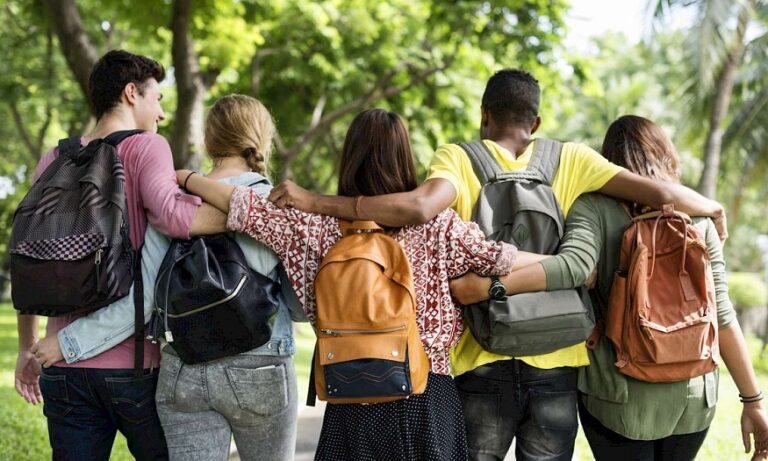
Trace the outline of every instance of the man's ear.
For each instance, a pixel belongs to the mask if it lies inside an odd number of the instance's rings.
[[[135,104],[137,96],[139,95],[139,89],[135,83],[130,82],[123,87],[122,97],[124,98],[125,102],[131,105]]]
[[[490,114],[488,110],[481,106],[481,126],[485,126],[484,127],[488,125],[490,121]]]
[[[541,124],[541,118],[540,116],[536,116],[531,128],[531,134],[533,134],[537,131]]]

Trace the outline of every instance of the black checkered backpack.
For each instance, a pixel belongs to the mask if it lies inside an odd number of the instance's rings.
[[[53,316],[90,311],[103,307],[128,294],[134,275],[140,272],[138,253],[133,250],[129,238],[124,169],[115,147],[126,138],[142,130],[116,131],[105,138],[91,141],[87,146],[81,147],[79,136],[59,141],[59,155],[42,174],[21,202],[14,215],[10,245],[10,265],[13,305],[20,313]]]

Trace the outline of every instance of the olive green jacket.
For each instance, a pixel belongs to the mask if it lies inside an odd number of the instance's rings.
[[[717,399],[718,371],[684,381],[671,383],[647,383],[621,374],[615,366],[615,353],[610,340],[603,336],[589,353],[590,365],[580,369],[579,387],[586,409],[609,429],[631,439],[652,440],[675,434],[688,434],[706,429],[711,424]],[[579,198],[570,210],[566,225],[566,230],[558,255],[541,261],[547,277],[547,290],[555,290],[582,285],[597,267],[596,292],[606,305],[618,260],[623,233],[630,220],[618,201],[598,194],[588,194]],[[737,318],[729,298],[722,248],[714,225],[710,219],[694,218],[696,225],[703,233],[709,252],[716,290],[718,324],[722,330]]]

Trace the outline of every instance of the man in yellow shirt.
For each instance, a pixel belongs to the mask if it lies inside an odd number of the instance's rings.
[[[578,423],[576,411],[576,367],[589,364],[585,346],[580,344],[539,356],[514,358],[490,353],[482,349],[466,328],[461,339],[452,352],[453,373],[463,398],[470,458],[479,461],[504,459],[513,439],[517,437],[516,452],[517,460],[571,460]],[[413,191],[357,200],[353,197],[319,196],[310,193],[290,182],[285,182],[273,190],[269,197],[279,206],[292,206],[298,209],[352,219],[373,220],[389,227],[424,223],[450,205],[463,219],[469,220],[482,185],[473,170],[467,154],[457,145],[447,144],[437,149],[426,181]],[[682,186],[658,182],[640,177],[610,163],[586,145],[565,142],[552,187],[564,215],[579,195],[593,191],[658,208],[665,203],[674,203],[676,208],[693,214],[717,217],[725,234],[723,206]],[[524,169],[528,165],[533,149],[532,137],[541,122],[538,112],[540,93],[538,83],[528,72],[506,69],[496,73],[488,82],[481,105],[481,138],[502,167],[508,170]]]

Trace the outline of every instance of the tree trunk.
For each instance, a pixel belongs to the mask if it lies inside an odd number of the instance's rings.
[[[719,173],[723,131],[721,127],[724,119],[727,115],[733,90],[736,73],[741,62],[745,46],[744,41],[745,34],[752,12],[752,2],[748,2],[742,9],[739,14],[737,27],[733,42],[716,82],[714,99],[709,118],[709,128],[704,149],[704,165],[698,188],[703,195],[715,199],[717,190],[717,180]]]
[[[49,18],[58,38],[60,47],[64,56],[80,87],[86,100],[90,103],[88,96],[88,82],[91,71],[98,59],[98,52],[85,31],[82,19],[78,10],[75,0],[58,0],[43,2],[47,7]]]
[[[173,8],[173,17],[171,27],[173,33],[172,50],[173,63],[177,87],[177,105],[170,144],[173,153],[174,163],[177,168],[187,168],[198,169],[200,165],[200,155],[203,138],[203,110],[207,89],[201,73],[197,56],[194,49],[194,44],[189,29],[191,18],[192,0],[175,0]]]

